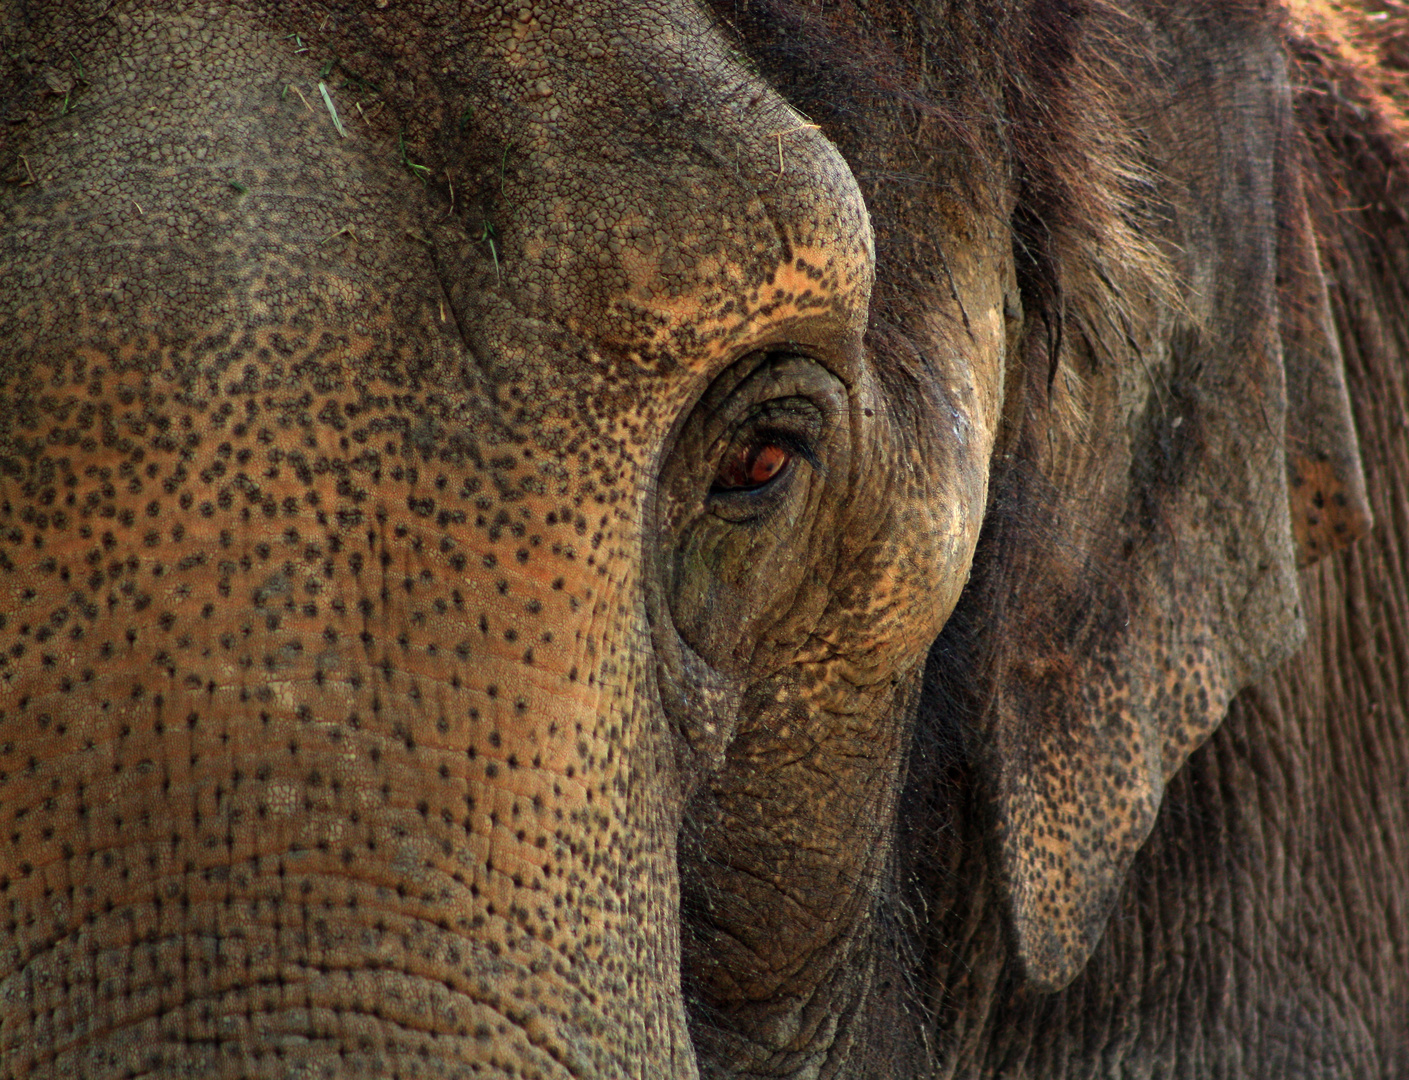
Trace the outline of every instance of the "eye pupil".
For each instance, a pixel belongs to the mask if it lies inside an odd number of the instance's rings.
[[[716,489],[730,490],[751,489],[762,487],[779,475],[791,460],[792,454],[786,448],[775,443],[761,443],[742,447],[732,452],[721,467],[715,485]]]

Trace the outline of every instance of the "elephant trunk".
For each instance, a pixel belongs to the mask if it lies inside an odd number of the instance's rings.
[[[252,429],[212,446],[211,501],[179,516],[135,514],[115,495],[113,518],[48,526],[21,579],[32,582],[9,629],[23,628],[0,718],[0,895],[6,922],[0,966],[0,1054],[10,1075],[290,1075],[303,1065],[325,1075],[395,1075],[688,1076],[695,1070],[681,1004],[672,779],[643,652],[638,579],[625,558],[638,542],[628,528],[610,541],[573,504],[519,501],[490,514],[463,473],[387,464],[369,489],[288,466],[240,467],[250,455],[276,456]],[[135,486],[159,505],[162,478],[195,470],[156,453]]]

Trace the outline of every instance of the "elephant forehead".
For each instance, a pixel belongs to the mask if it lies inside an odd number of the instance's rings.
[[[872,278],[872,234],[864,202],[847,164],[820,131],[731,58],[723,40],[693,5],[613,5],[610,20],[583,4],[486,15],[468,112],[482,138],[503,147],[492,223],[504,252],[495,280],[571,330],[626,352],[705,363],[751,336],[787,336],[779,327],[822,320],[833,339],[860,341]]]
[[[869,290],[870,255],[858,241],[865,238],[859,213],[851,226],[798,241],[774,221],[761,198],[740,196],[739,205],[727,206],[708,194],[707,178],[700,178],[698,198],[676,194],[673,205],[642,206],[640,200],[603,211],[590,207],[586,223],[570,220],[584,209],[580,201],[563,197],[547,208],[542,222],[528,221],[521,241],[524,260],[513,273],[535,298],[548,303],[572,331],[597,337],[612,346],[651,353],[667,350],[684,361],[707,359],[752,335],[767,335],[776,327],[819,318],[848,336],[859,332]],[[837,208],[819,193],[817,218],[834,215]]]

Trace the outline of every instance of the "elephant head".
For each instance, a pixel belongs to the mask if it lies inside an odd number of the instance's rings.
[[[1291,649],[1300,631],[1294,565],[1364,529],[1359,469],[1313,237],[1289,149],[1286,74],[1270,33],[1148,30],[1150,52],[1205,57],[1166,114],[1167,83],[1075,77],[1099,44],[1100,17],[1047,24],[1047,9],[895,14],[892,52],[856,45],[835,19],[765,6],[711,14],[691,4],[481,6],[428,2],[319,8],[23,4],[5,14],[16,70],[10,112],[33,109],[5,168],[33,176],[4,190],[0,296],[1,820],[0,1054],[16,1074],[573,1076],[838,1075],[891,1016],[907,812],[944,799],[929,762],[944,739],[973,763],[1018,968],[1036,987],[1062,986],[1085,961],[1170,775],[1218,722],[1231,695]],[[1224,155],[1211,171],[1156,152],[1162,141]],[[1213,135],[1195,122],[1205,103],[1242,124]],[[1045,27],[1055,53],[1022,47]]]

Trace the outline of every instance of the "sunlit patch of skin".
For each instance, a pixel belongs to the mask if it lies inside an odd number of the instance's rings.
[[[655,316],[661,325],[647,345],[656,348],[667,347],[684,328],[692,337],[709,343],[691,359],[706,367],[777,326],[828,316],[841,326],[855,326],[864,315],[870,290],[868,247],[853,251],[851,260],[837,253],[846,249],[841,238],[831,250],[797,250],[791,262],[775,266],[765,278],[766,284],[750,286],[741,263],[722,262],[711,277],[730,281],[722,299],[713,291],[704,296],[668,295],[650,288],[654,278],[649,267],[630,267],[634,283],[628,303]]]

